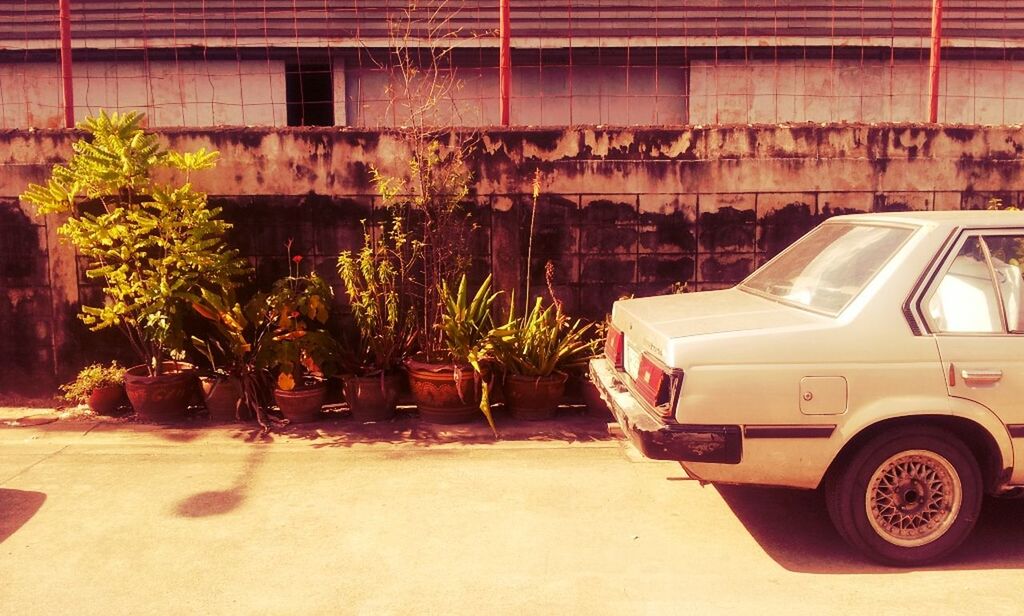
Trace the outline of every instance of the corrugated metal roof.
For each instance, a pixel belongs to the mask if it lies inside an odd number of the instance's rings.
[[[808,44],[883,44],[887,38],[897,46],[924,46],[930,30],[930,0],[511,0],[514,45],[532,47],[550,40],[591,42],[595,39],[643,44],[692,45],[799,44],[801,38]],[[325,42],[338,45],[381,44],[388,39],[388,19],[400,19],[408,0],[71,0],[73,38],[77,47],[162,47],[191,45],[226,46],[305,45]],[[964,46],[1015,46],[1024,39],[1024,3],[1019,0],[944,0],[944,34],[949,44]],[[12,49],[53,47],[58,37],[58,0],[4,0],[0,5],[0,47]],[[498,1],[425,0],[416,3],[414,36],[423,36],[431,14],[447,21],[460,37],[491,45],[498,26]]]

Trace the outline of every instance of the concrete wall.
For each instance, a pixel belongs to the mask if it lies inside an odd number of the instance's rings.
[[[1013,127],[947,127],[908,125],[795,125],[722,127],[711,129],[576,129],[491,131],[472,135],[474,184],[471,199],[478,228],[473,237],[478,272],[492,267],[498,287],[513,289],[523,285],[529,236],[530,178],[539,169],[542,189],[533,244],[532,281],[540,283],[545,262],[555,262],[558,293],[574,313],[600,318],[620,295],[661,293],[684,281],[697,290],[733,284],[827,216],[850,212],[981,207],[992,194],[1020,204],[1024,185],[1024,130]],[[289,238],[319,271],[333,281],[335,256],[361,242],[361,222],[379,205],[368,175],[371,164],[388,173],[400,173],[410,152],[396,133],[330,129],[258,129],[166,130],[161,133],[168,146],[188,150],[204,146],[222,152],[219,168],[195,175],[194,180],[236,225],[229,240],[253,260],[259,284],[267,284],[287,270],[284,244]],[[73,135],[65,130],[0,131],[0,291],[0,390],[27,383],[46,387],[46,376],[65,375],[88,359],[108,359],[121,348],[117,335],[87,333],[76,318],[78,299],[98,300],[98,289],[82,278],[74,253],[57,240],[55,220],[42,220],[16,198],[29,182],[45,180],[52,164],[67,157]]]
[[[513,126],[604,125],[661,125],[802,122],[913,122],[925,118],[927,101],[927,61],[865,59],[695,60],[673,64],[666,59],[660,66],[627,65],[622,58],[605,67],[594,50],[579,50],[575,64],[517,65],[513,70],[511,114]],[[151,126],[287,125],[284,61],[184,60],[141,62],[76,61],[74,65],[76,117],[83,118],[100,110],[146,110]],[[1024,61],[950,59],[943,62],[939,119],[943,123],[1018,124],[1024,119]],[[0,128],[59,127],[63,122],[59,66],[55,63],[28,62],[21,64],[0,64]],[[388,93],[389,73],[373,66],[348,66],[340,56],[333,63],[335,124],[373,128],[408,125],[407,101]],[[461,67],[456,74],[458,85],[440,100],[431,120],[438,125],[491,126],[499,124],[498,75],[496,67]],[[420,100],[426,94],[414,87]]]
[[[590,124],[597,125],[680,125],[686,123],[687,82],[685,66],[643,66],[550,65],[546,66],[518,66],[513,68],[510,108],[511,124],[518,126],[556,126]],[[459,68],[456,76],[458,83],[440,103],[432,117],[433,123],[444,126],[492,126],[500,124],[500,108],[498,94],[498,70],[494,68]],[[345,75],[347,86],[347,115],[351,126],[378,128],[408,124],[408,103],[403,95],[393,102],[388,90],[391,77],[388,72],[374,68],[350,68]],[[413,85],[413,92],[426,91],[424,85]]]
[[[148,125],[157,127],[180,126],[251,125],[283,126],[287,124],[284,63],[280,61],[183,61],[119,62],[75,61],[73,71],[75,118],[80,120],[104,109],[110,111],[146,111]],[[22,64],[0,64],[0,128],[48,127],[53,128],[63,126],[62,84],[57,63],[30,62]]]
[[[927,61],[888,61],[816,58],[807,60],[693,61],[690,68],[690,124],[802,122],[913,122],[927,118]],[[978,124],[1018,124],[1024,122],[1024,98],[1018,94],[1024,87],[1024,62],[992,60],[943,60],[941,72],[939,122]]]

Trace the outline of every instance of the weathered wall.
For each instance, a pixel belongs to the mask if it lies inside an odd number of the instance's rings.
[[[510,289],[523,284],[528,236],[530,179],[539,169],[542,189],[533,248],[533,281],[540,284],[545,261],[554,261],[559,293],[572,311],[600,318],[619,295],[659,293],[682,281],[699,290],[731,285],[825,217],[839,213],[907,209],[952,209],[982,206],[991,194],[1017,204],[1024,189],[1024,130],[1012,127],[926,127],[910,125],[794,125],[677,129],[578,129],[494,131],[474,135],[473,167],[477,230],[474,240],[480,270],[491,264],[499,287]],[[399,173],[409,153],[398,134],[339,129],[216,129],[162,131],[166,144],[179,149],[214,148],[223,154],[219,167],[194,178],[236,225],[230,239],[255,263],[258,281],[267,283],[287,270],[284,242],[293,237],[296,248],[333,281],[336,254],[361,242],[361,223],[377,204],[369,174],[371,164],[388,173]],[[67,157],[74,134],[63,131],[0,131],[0,353],[0,389],[24,382],[17,374],[50,375],[79,367],[86,358],[108,358],[114,337],[86,333],[75,317],[78,298],[95,298],[97,290],[82,280],[72,251],[58,241],[53,220],[42,220],[15,198],[29,182],[46,179],[50,165]],[[45,379],[35,378],[30,383],[46,386]]]
[[[690,67],[690,124],[782,122],[909,122],[927,118],[928,60],[846,59],[806,59],[692,61]],[[1015,124],[1024,122],[1024,100],[1015,94],[1024,86],[1023,64],[1015,60],[972,60],[943,58],[942,65],[938,119],[942,123],[994,124]]]
[[[926,118],[928,60],[879,58],[873,51],[867,58],[789,57],[770,59],[663,60],[661,66],[632,63],[617,50],[580,50],[575,64],[531,65],[532,60],[512,68],[511,123],[521,126],[606,125],[692,125],[772,122],[910,122]],[[75,61],[73,75],[77,119],[100,110],[146,109],[150,126],[283,126],[287,124],[285,60],[213,60],[183,59],[176,61]],[[1013,124],[1024,122],[1024,99],[1015,94],[1024,86],[1024,63],[1016,59],[943,59],[940,85],[940,123]],[[332,60],[334,124],[367,127],[408,125],[407,102],[389,89],[392,74],[368,61],[361,65],[338,56]],[[0,62],[0,127],[60,127],[63,121],[59,64],[55,62]],[[457,68],[457,86],[438,101],[435,117],[441,125],[492,126],[499,124],[498,73],[497,67],[468,65]]]
[[[152,126],[180,126],[247,125],[285,126],[287,122],[284,61],[248,61],[156,60],[148,62],[76,61],[73,72],[75,117],[81,120],[102,110],[115,111],[146,110],[148,124]],[[0,127],[61,127],[64,122],[60,65],[54,62],[26,62],[18,64],[0,64]]]

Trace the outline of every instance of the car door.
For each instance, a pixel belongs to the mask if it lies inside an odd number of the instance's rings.
[[[1013,437],[1015,465],[1012,483],[1024,483],[1024,389],[1024,279],[1021,265],[1024,261],[1024,230],[967,231],[962,234],[924,298],[925,317],[936,339],[950,396],[974,401],[988,408],[1002,420]]]

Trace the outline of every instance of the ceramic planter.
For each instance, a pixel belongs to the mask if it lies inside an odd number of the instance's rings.
[[[396,373],[365,377],[347,376],[344,381],[344,393],[353,417],[357,421],[363,422],[374,421],[383,421],[394,417],[398,399],[404,379],[402,374]]]
[[[208,411],[210,420],[217,422],[233,422],[238,420],[238,411],[242,396],[241,383],[234,377],[201,377],[201,381],[205,405]]]
[[[291,390],[275,389],[274,396],[281,413],[292,423],[308,423],[318,420],[321,416],[321,410],[326,398],[327,390],[326,383],[320,382],[315,384],[297,387]]]
[[[508,374],[504,382],[505,403],[514,418],[522,420],[542,420],[552,418],[564,394],[567,377],[565,373],[557,372],[548,376],[527,376]]]
[[[92,390],[87,402],[91,411],[100,415],[112,416],[117,415],[120,407],[125,397],[125,391],[123,385],[107,385],[109,386],[98,387]]]
[[[431,423],[450,424],[469,422],[482,417],[479,407],[481,398],[481,391],[472,368],[467,365],[457,367],[451,364],[431,364],[408,359],[406,365],[411,393],[422,419]]]
[[[140,420],[158,423],[176,422],[184,419],[186,410],[190,402],[195,398],[199,386],[196,373],[191,364],[176,362],[163,362],[163,374],[156,376],[148,376],[148,367],[142,364],[128,369],[125,375],[125,391]]]

